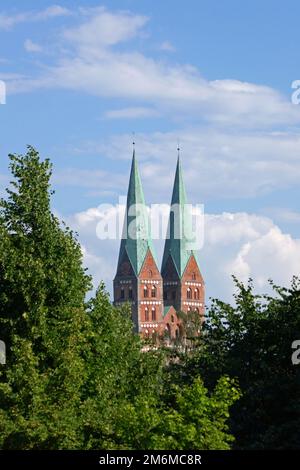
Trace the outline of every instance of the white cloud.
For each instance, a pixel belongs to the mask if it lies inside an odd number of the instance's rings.
[[[273,226],[267,233],[261,235],[253,240],[246,243],[242,246],[234,259],[227,265],[227,271],[234,274],[241,280],[245,282],[251,276],[260,290],[266,289],[268,283],[268,279],[272,278],[280,285],[287,285],[293,275],[300,275],[300,239],[294,239],[288,234],[284,234],[277,226]]]
[[[159,48],[164,51],[169,52],[175,52],[176,49],[175,48],[169,41],[165,41],[161,43]]]
[[[85,266],[89,268],[89,272],[93,277],[94,289],[98,286],[100,281],[104,281],[108,290],[112,293],[112,282],[115,275],[120,240],[100,240],[97,238],[96,231],[98,222],[102,219],[103,211],[99,208],[90,208],[85,211],[77,213],[67,218],[66,221],[70,227],[79,233],[79,240],[81,244],[83,252]],[[118,212],[112,206],[111,213],[114,214]]]
[[[59,5],[53,5],[49,7],[48,7],[44,10],[37,12],[32,15],[35,21],[36,20],[44,20],[61,16],[67,16],[71,14],[71,11],[68,9]]]
[[[264,212],[275,219],[281,222],[285,222],[295,224],[299,224],[300,222],[300,212],[294,211],[288,208],[280,207],[269,207],[271,208],[266,208],[265,207]]]
[[[8,92],[19,92],[30,91],[36,88],[62,88],[75,90],[107,98],[123,98],[132,100],[132,107],[153,107],[163,114],[176,120],[179,115],[181,119],[212,123],[219,126],[234,126],[238,128],[259,128],[282,125],[286,126],[300,124],[300,108],[292,103],[271,87],[229,79],[219,80],[206,80],[197,68],[184,64],[174,64],[157,60],[136,51],[135,44],[126,42],[145,33],[144,27],[148,20],[147,17],[126,12],[111,12],[103,8],[98,8],[85,14],[79,26],[65,29],[60,37],[62,54],[57,57],[56,65],[45,68],[41,73],[21,81],[15,80],[8,84]]]
[[[113,264],[109,258],[105,256],[101,256],[92,252],[85,246],[81,244],[81,248],[83,255],[83,262],[84,266],[88,267],[88,274],[92,275],[93,279],[93,286],[95,291],[99,285],[102,280],[105,284],[107,289],[112,295],[112,280],[115,275],[114,268]]]
[[[40,11],[30,11],[13,14],[3,14],[5,13],[0,14],[0,30],[9,30],[18,24],[26,22],[30,22],[41,21],[56,17],[70,15],[71,13],[69,9],[62,7],[58,5],[54,5]]]
[[[289,234],[283,233],[280,229],[271,219],[253,214],[243,213],[225,213],[217,215],[206,215],[205,243],[204,248],[200,253],[200,258],[206,278],[208,293],[214,297],[223,298],[228,301],[233,292],[232,273],[240,280],[246,283],[250,276],[254,281],[256,292],[263,293],[270,292],[268,280],[272,279],[276,284],[288,286],[294,274],[300,276],[300,239],[294,239]]]
[[[104,8],[100,8],[88,20],[77,27],[65,30],[63,37],[79,48],[81,54],[85,56],[95,49],[111,46],[121,42],[129,40],[135,37],[148,20],[147,16],[135,15],[125,12],[111,13]]]
[[[24,43],[24,47],[27,52],[31,52],[35,53],[36,52],[40,52],[42,51],[42,47],[38,44],[34,42],[30,39],[26,39]]]
[[[0,29],[7,30],[19,23],[27,21],[28,17],[29,17],[28,13],[19,13],[14,15],[10,15],[0,14]]]
[[[262,293],[270,291],[268,279],[272,279],[280,285],[288,285],[293,275],[300,275],[300,239],[295,239],[281,231],[271,219],[253,214],[243,213],[223,213],[221,214],[206,214],[205,219],[205,240],[203,249],[199,253],[200,266],[206,282],[206,291],[207,297],[216,297],[226,301],[232,301],[234,286],[231,275],[234,274],[242,281],[246,283],[249,277],[253,278],[256,291]],[[106,284],[108,289],[112,293],[112,282],[116,269],[120,240],[99,240],[96,235],[96,227],[101,218],[101,212],[99,208],[91,208],[68,218],[67,222],[75,230],[79,232],[80,240],[85,248],[85,261],[95,279],[95,288],[102,279]],[[159,268],[161,260],[164,240],[155,241],[155,247],[158,254]],[[112,208],[111,213],[118,213],[117,208]]]
[[[106,111],[104,115],[106,118],[111,119],[134,119],[158,116],[158,112],[154,109],[153,108],[141,107],[129,107],[125,108]]]
[[[124,98],[153,105],[163,114],[176,120],[179,112],[181,119],[192,119],[216,124],[222,126],[234,125],[238,128],[259,128],[280,125],[292,125],[300,122],[300,108],[282,97],[276,91],[266,87],[228,80],[216,82],[206,80],[201,77],[198,71],[188,66],[175,66],[159,63],[138,53],[118,53],[105,50],[96,47],[85,54],[88,58],[84,58],[79,55],[73,58],[62,58],[56,67],[48,68],[48,74],[21,82],[11,82],[10,87],[11,92],[29,91],[36,88],[62,88],[71,89],[107,98]],[[90,57],[94,52],[95,58]]]
[[[186,182],[188,181],[190,200],[196,203],[225,197],[236,198],[248,198],[270,193],[275,190],[298,187],[300,176],[300,133],[275,133],[271,131],[241,131],[237,132],[233,131],[194,127],[194,128],[169,132],[137,133],[135,137],[136,145],[136,153],[139,160],[145,191],[165,199],[164,203],[169,200],[171,187],[173,183],[173,173],[170,169],[175,168],[177,155],[176,149],[179,136],[180,143],[183,168]],[[82,155],[91,154],[115,160],[130,160],[132,152],[131,148],[132,134],[120,134],[99,142],[88,142],[77,147],[75,153]]]

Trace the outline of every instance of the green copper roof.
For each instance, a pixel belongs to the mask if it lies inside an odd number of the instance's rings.
[[[191,216],[186,205],[187,201],[183,179],[181,164],[179,156],[178,157],[177,166],[176,171],[171,204],[173,209],[170,212],[167,235],[165,243],[162,265],[162,271],[163,271],[170,254],[172,258],[179,276],[181,279],[192,252],[188,247],[192,237],[192,225]]]
[[[167,306],[164,306],[163,313],[163,317],[165,317],[171,308],[171,305]]]
[[[134,149],[130,177],[128,190],[125,217],[122,238],[119,255],[118,266],[119,266],[126,252],[136,275],[138,275],[141,269],[149,248],[155,260],[155,255],[152,244],[149,223],[149,218],[143,192]]]

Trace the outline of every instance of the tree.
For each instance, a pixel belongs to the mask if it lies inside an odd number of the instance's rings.
[[[177,315],[180,320],[181,324],[181,334],[176,341],[177,345],[179,346],[179,350],[183,349],[185,354],[189,354],[189,352],[195,349],[200,339],[200,334],[203,317],[199,315],[199,312],[195,311],[190,311],[187,313],[182,311],[178,311]]]
[[[246,287],[235,278],[237,290],[234,307],[217,299],[212,302],[202,334],[202,340],[194,356],[187,359],[181,372],[183,377],[197,375],[200,371],[207,388],[212,389],[220,376],[226,374],[237,379],[242,390],[242,398],[232,407],[230,430],[236,438],[236,448],[300,448],[300,442],[300,367],[293,365],[291,359],[292,351],[291,346],[293,341],[300,338],[300,281],[294,277],[290,288],[281,288],[273,285],[275,296],[259,296],[254,294],[251,279]]]
[[[81,353],[87,322],[84,306],[85,295],[90,287],[90,279],[82,267],[82,256],[80,246],[69,229],[61,225],[50,209],[50,186],[51,166],[48,160],[40,161],[39,155],[31,146],[26,155],[10,155],[10,166],[14,179],[8,192],[7,200],[1,199],[0,206],[0,320],[1,337],[7,345],[7,365],[1,369],[0,398],[1,417],[0,422],[0,439],[4,448],[75,447],[78,443],[76,435],[78,429],[78,406],[80,399],[80,391],[85,375],[85,368]]]

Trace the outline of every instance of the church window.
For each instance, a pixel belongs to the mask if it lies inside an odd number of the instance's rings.
[[[147,307],[145,309],[145,321],[149,321],[149,311]]]
[[[131,287],[130,286],[128,293],[129,299],[133,299],[133,292]]]
[[[151,291],[151,296],[152,298],[156,297],[156,287],[154,286],[152,286]]]
[[[194,299],[198,300],[199,298],[199,289],[196,288],[194,291]]]
[[[188,288],[187,291],[187,297],[188,299],[192,299],[192,292],[191,288]]]
[[[156,311],[155,307],[152,307],[152,321],[155,321],[156,319]]]
[[[125,299],[125,291],[123,287],[121,289],[120,297],[121,299]]]
[[[144,298],[148,298],[148,289],[146,285],[144,288]]]

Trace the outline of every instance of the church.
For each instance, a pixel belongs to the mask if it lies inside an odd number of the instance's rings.
[[[171,202],[171,207],[179,207],[175,218],[174,212],[170,211],[161,269],[159,270],[151,236],[148,211],[145,203],[143,190],[134,148],[130,175],[123,231],[114,283],[114,305],[120,305],[127,302],[131,304],[132,318],[136,330],[143,338],[153,338],[166,335],[172,339],[180,337],[183,333],[180,319],[176,312],[196,312],[202,317],[204,316],[205,288],[196,252],[189,249],[189,245],[185,235],[185,224],[187,224],[184,208],[187,202],[179,151]]]

